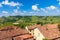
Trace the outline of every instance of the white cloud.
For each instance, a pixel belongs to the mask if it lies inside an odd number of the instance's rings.
[[[59,1],[60,1],[60,0],[56,0]]]
[[[58,4],[60,5],[60,1]]]
[[[60,5],[60,0],[57,0],[59,5]]]
[[[58,9],[54,6],[52,5],[48,7],[45,7],[50,10],[53,10]]]
[[[0,4],[0,7],[2,7],[2,4]]]
[[[37,5],[32,5],[32,10],[36,10],[34,11],[38,10],[38,9]]]
[[[6,1],[2,1],[1,5],[2,4],[8,5],[9,4],[8,0],[4,0]]]
[[[34,4],[38,6],[40,4]]]
[[[60,12],[60,10],[56,9],[58,10],[55,11]]]
[[[3,12],[2,10],[1,16],[9,16],[11,14],[9,12],[4,10]]]
[[[27,13],[27,11],[23,11],[23,13]]]
[[[18,9],[19,9],[18,5],[17,8]]]
[[[46,13],[48,13],[48,11],[46,9],[42,8],[39,9]]]
[[[2,1],[1,4],[5,5],[14,6],[22,6],[22,3],[17,2],[16,4],[14,1],[9,2],[8,0],[4,0],[6,1]]]
[[[18,9],[14,9],[11,15],[18,15],[19,14],[19,10]]]
[[[9,12],[6,11],[2,11],[3,14],[7,14]]]
[[[11,2],[7,5],[14,6],[19,6],[21,4],[17,3],[19,2],[15,3],[13,1]]]
[[[35,12],[29,12],[31,14]]]
[[[16,9],[13,10],[14,13],[18,13],[18,10]]]
[[[50,11],[60,12],[58,11],[60,10],[56,7],[52,5],[51,6],[44,8]]]

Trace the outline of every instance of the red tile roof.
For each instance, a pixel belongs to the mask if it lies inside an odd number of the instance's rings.
[[[21,40],[33,38],[33,36],[29,34],[24,34],[26,35],[22,35],[20,36],[14,37],[14,40]]]
[[[34,25],[36,26],[32,25],[34,26],[29,26],[28,30],[29,29],[35,29],[31,27],[33,27],[38,28],[40,31],[46,38],[51,39],[57,38],[60,37],[60,33],[58,29],[58,24],[47,24],[42,26],[40,25]]]
[[[12,38],[3,38],[5,39],[0,39],[1,40],[12,40]]]
[[[38,27],[37,26],[36,24],[34,25],[28,26],[29,31],[30,30],[32,30]],[[39,26],[40,26],[40,25],[39,24]]]
[[[56,24],[49,24],[42,26],[38,26],[39,29],[46,38],[50,39],[54,39],[60,37],[60,33],[58,29],[58,25]]]
[[[0,29],[0,39],[7,38],[7,37],[11,37],[24,34],[28,33],[27,30],[16,27],[8,26],[10,27],[5,27]]]

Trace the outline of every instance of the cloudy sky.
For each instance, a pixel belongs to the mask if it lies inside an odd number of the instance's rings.
[[[33,15],[38,16],[59,16],[60,14],[60,0],[0,0],[0,16],[8,16],[12,15],[10,16],[18,15],[22,15],[29,16]]]

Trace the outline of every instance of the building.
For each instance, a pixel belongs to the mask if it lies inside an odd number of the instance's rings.
[[[45,39],[54,40],[60,40],[60,31],[58,29],[58,24],[47,24],[42,26],[40,25],[35,25],[27,27],[26,28],[34,37],[35,40],[41,40]],[[33,27],[33,28],[32,29],[32,27]]]
[[[18,27],[14,26],[9,26],[7,27],[1,28],[0,31],[0,40],[14,40],[18,39],[19,40],[30,39],[30,38],[33,39],[33,36],[29,34],[29,33],[26,29],[22,29]],[[20,37],[20,38],[19,39],[19,37]]]
[[[60,32],[58,28],[58,24],[46,24],[42,26],[40,25],[34,25],[26,27],[26,29],[23,29],[15,26],[11,26],[5,27],[0,29],[0,40],[41,40],[45,39],[52,40],[60,40]]]

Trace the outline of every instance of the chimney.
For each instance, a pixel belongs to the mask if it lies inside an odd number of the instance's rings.
[[[46,30],[48,30],[47,26],[48,27],[46,24]]]
[[[28,27],[26,25],[25,29],[28,31]]]

